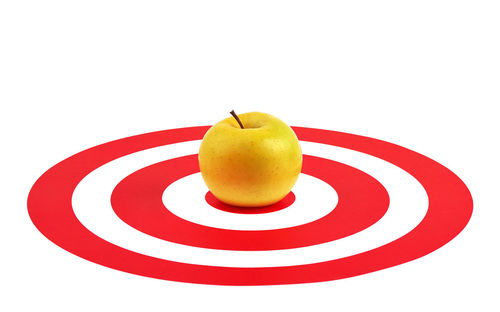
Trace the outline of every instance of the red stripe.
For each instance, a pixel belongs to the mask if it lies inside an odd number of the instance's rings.
[[[306,224],[282,229],[249,231],[221,229],[197,224],[178,217],[164,207],[162,200],[162,194],[169,185],[179,179],[199,171],[197,155],[189,155],[151,165],[129,175],[118,184],[112,194],[111,201],[115,213],[125,222],[138,230],[155,237],[177,243],[199,247],[229,250],[270,250],[303,247],[327,242],[351,235],[364,229],[378,221],[388,209],[389,197],[384,187],[368,174],[349,166],[331,160],[307,155],[303,156],[302,173],[308,174],[320,179],[331,186],[337,192],[339,199],[337,207],[324,217]]]

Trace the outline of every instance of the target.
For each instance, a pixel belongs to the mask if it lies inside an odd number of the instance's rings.
[[[40,232],[60,247],[78,256],[98,264],[126,272],[154,278],[184,282],[223,285],[264,285],[318,282],[351,277],[395,266],[421,257],[441,247],[455,237],[466,225],[472,213],[472,198],[465,184],[452,172],[435,161],[401,146],[371,138],[333,131],[299,127],[293,127],[303,149],[303,170],[293,191],[275,205],[253,209],[244,209],[223,204],[210,194],[204,185],[199,171],[196,152],[208,126],[167,130],[134,136],[103,144],[78,153],[57,164],[42,175],[34,184],[28,198],[29,215]]]

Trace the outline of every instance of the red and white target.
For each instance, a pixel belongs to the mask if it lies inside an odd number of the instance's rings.
[[[140,135],[103,144],[76,154],[54,166],[39,178],[29,194],[28,209],[35,226],[49,239],[66,250],[90,261],[112,268],[135,274],[167,280],[196,283],[227,285],[259,285],[300,283],[326,281],[355,276],[401,264],[423,256],[446,244],[465,227],[472,213],[472,198],[465,184],[447,168],[424,156],[400,146],[371,138],[331,131],[298,127],[293,128],[300,140],[304,156],[302,172],[292,193],[275,205],[251,210],[228,206],[217,201],[208,191],[199,172],[197,156],[200,141],[209,126],[168,130]]]

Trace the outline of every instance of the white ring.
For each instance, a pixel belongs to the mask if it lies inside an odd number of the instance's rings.
[[[370,155],[343,148],[322,144],[301,141],[303,153],[335,160],[357,168],[373,176],[387,189],[390,199],[389,209],[381,220],[365,230],[344,238],[330,242],[301,248],[265,251],[238,251],[201,248],[173,243],[149,236],[131,227],[122,221],[114,214],[110,202],[110,196],[117,183],[131,173],[151,164],[172,158],[195,153],[198,149],[200,141],[191,141],[144,150],[116,159],[94,170],[80,182],[74,191],[72,201],[75,214],[84,226],[99,237],[123,248],[154,257],[185,263],[231,267],[263,267],[308,264],[336,259],[364,252],[386,244],[402,236],[417,226],[425,215],[428,205],[428,198],[424,189],[413,177],[400,168],[383,160]]]
[[[162,196],[163,202],[169,211],[181,218],[191,222],[211,227],[233,230],[271,230],[296,226],[308,223],[324,217],[334,209],[338,202],[338,196],[335,190],[327,183],[317,178],[302,173],[293,189],[296,199],[289,207],[273,212],[261,214],[242,214],[223,211],[210,206],[205,200],[205,196],[208,190],[199,172],[178,180],[167,187]]]

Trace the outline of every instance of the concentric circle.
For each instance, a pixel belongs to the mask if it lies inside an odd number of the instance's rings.
[[[174,243],[148,235],[128,225],[116,215],[111,204],[110,197],[117,185],[131,173],[163,161],[190,155],[199,148],[200,140],[196,140],[157,147],[133,153],[107,163],[93,171],[80,181],[73,193],[72,200],[73,211],[80,222],[91,232],[110,243],[132,251],[158,258],[178,262],[214,266],[237,267],[263,267],[297,265],[327,261],[354,255],[379,247],[402,236],[418,225],[427,213],[428,198],[424,189],[413,177],[398,167],[378,158],[359,152],[335,146],[301,141],[301,148],[306,155],[319,155],[359,169],[378,180],[384,186],[390,197],[389,208],[382,218],[373,225],[355,234],[325,243],[298,248],[259,251],[210,249]],[[169,185],[163,194],[163,202],[174,214],[189,221],[208,226],[226,229],[245,230],[257,229],[264,230],[276,229],[276,220],[283,226],[283,220],[275,218],[277,214],[286,215],[287,223],[304,224],[304,219],[313,220],[318,219],[318,207],[325,215],[331,211],[331,203],[338,201],[337,193],[326,183],[309,175],[301,174],[293,191],[298,193],[297,201],[289,207],[279,212],[266,214],[245,216],[223,212],[212,208],[202,200],[202,196],[208,190],[199,172],[182,178]],[[193,213],[187,214],[183,211],[194,196],[200,199],[191,203],[203,207],[186,207],[197,213],[219,212],[208,220],[201,215],[195,220]]]
[[[297,194],[296,200],[287,207],[274,212],[260,213],[232,213],[213,207],[207,203],[203,195],[208,189],[200,172],[185,176],[168,185],[162,195],[160,190],[154,195],[162,198],[163,210],[167,210],[171,213],[184,220],[208,227],[221,229],[241,231],[252,231],[273,230],[297,226],[317,220],[331,213],[338,203],[338,194],[330,185],[315,177],[301,173],[294,187],[293,194]],[[116,182],[112,190],[107,190],[106,194],[110,195],[120,183]],[[243,208],[239,210],[253,212],[255,208]],[[87,210],[83,207],[82,211],[85,216]],[[97,172],[97,177],[106,177]],[[264,209],[269,207],[257,208]]]
[[[222,211],[233,213],[244,214],[258,214],[275,212],[286,208],[290,206],[295,200],[295,195],[292,191],[287,194],[283,199],[278,202],[271,205],[260,207],[245,207],[233,206],[225,203],[219,200],[209,191],[205,194],[205,201],[211,206]]]
[[[176,180],[199,171],[197,155],[191,155],[161,162],[142,169],[128,176],[117,185],[111,197],[111,201],[115,212],[124,222],[145,233],[168,241],[191,246],[228,250],[272,250],[303,247],[327,242],[351,235],[364,229],[378,221],[386,213],[389,203],[388,195],[383,186],[370,176],[359,170],[331,160],[307,155],[303,155],[303,166],[302,173],[321,179],[337,191],[339,200],[334,210],[334,202],[330,213],[312,222],[296,226],[271,230],[256,230],[252,231],[232,230],[210,227],[190,222],[179,217],[164,207],[161,200],[163,190]],[[275,222],[287,221],[284,214],[282,218],[277,218]],[[306,206],[301,211],[313,210]]]
[[[472,214],[472,199],[466,187],[458,177],[441,165],[424,156],[399,146],[374,139],[344,133],[306,128],[294,128],[299,140],[333,145],[372,155],[400,167],[420,182],[427,192],[429,203],[427,213],[418,226],[403,236],[385,245],[354,255],[332,260],[300,265],[261,267],[231,267],[191,264],[167,260],[140,254],[112,244],[93,234],[79,222],[72,209],[72,192],[85,176],[106,163],[132,153],[162,145],[201,139],[209,127],[194,127],[156,132],[123,139],[98,146],[74,155],[50,169],[37,180],[28,197],[28,209],[33,223],[46,237],[61,247],[85,259],[116,269],[145,276],[176,281],[211,284],[232,285],[256,285],[283,284],[325,281],[354,276],[386,268],[412,260],[430,253],[448,242],[464,228]]]

